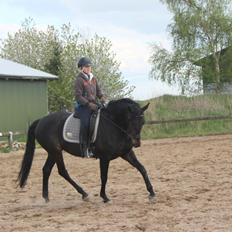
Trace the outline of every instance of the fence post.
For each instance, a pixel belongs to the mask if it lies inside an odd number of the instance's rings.
[[[10,149],[12,149],[13,145],[13,132],[9,131],[8,136],[8,144]]]

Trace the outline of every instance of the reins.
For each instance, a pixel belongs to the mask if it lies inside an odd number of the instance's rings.
[[[110,119],[107,117],[105,117],[102,113],[101,116],[112,124],[119,129],[129,137],[132,138],[132,136],[131,135],[127,133],[127,131],[122,128]]]

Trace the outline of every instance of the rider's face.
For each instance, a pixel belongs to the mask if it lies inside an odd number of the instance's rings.
[[[82,69],[83,72],[87,74],[90,74],[92,70],[91,66],[84,66]]]

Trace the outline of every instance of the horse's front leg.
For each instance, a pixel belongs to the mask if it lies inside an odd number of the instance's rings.
[[[150,194],[149,196],[151,200],[152,199],[155,197],[155,193],[153,189],[153,187],[150,181],[146,170],[142,164],[140,163],[135,155],[133,150],[130,151],[130,152],[123,156],[122,157],[123,159],[127,161],[141,173],[144,179],[146,186],[147,189]]]
[[[107,196],[105,192],[106,182],[107,184],[108,171],[109,165],[109,161],[101,158],[100,161],[100,165],[101,181],[101,188],[100,195],[103,199],[104,204],[105,203],[111,200],[107,197]]]

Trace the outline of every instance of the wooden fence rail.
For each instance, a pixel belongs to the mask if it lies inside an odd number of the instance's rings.
[[[206,116],[208,117],[203,117],[187,118],[178,119],[162,120],[156,120],[146,121],[145,124],[157,124],[174,123],[180,123],[184,122],[199,121],[220,120],[232,120],[232,116]]]

